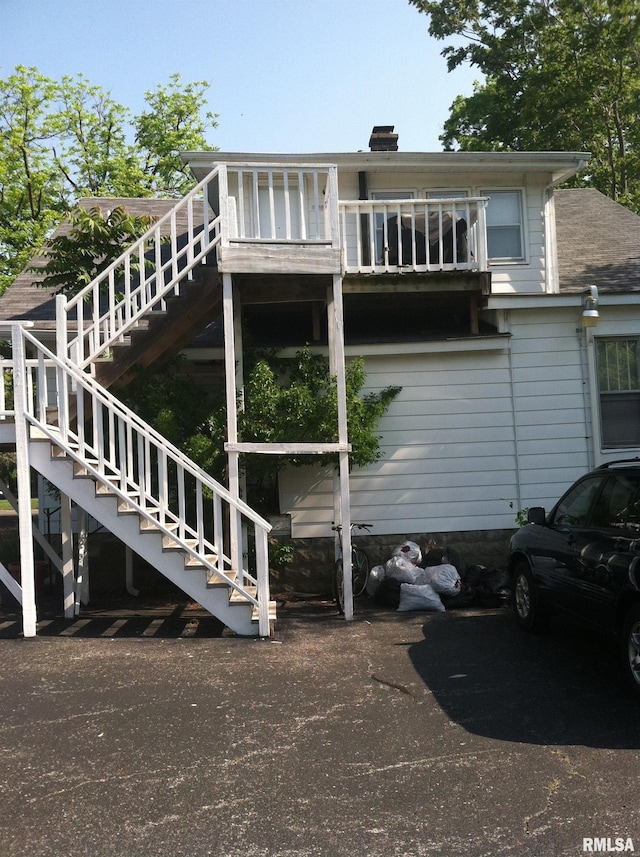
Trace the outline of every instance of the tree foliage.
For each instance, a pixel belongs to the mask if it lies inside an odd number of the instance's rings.
[[[145,93],[146,109],[137,116],[115,101],[110,94],[81,75],[53,81],[34,68],[18,66],[12,74],[0,79],[0,294],[16,276],[53,227],[80,198],[88,196],[157,196],[180,197],[192,186],[193,180],[179,156],[181,150],[212,148],[206,141],[207,130],[216,126],[215,115],[204,111],[207,83],[203,81],[183,84],[178,74],[171,76],[169,83]]]
[[[78,207],[69,213],[70,232],[57,235],[47,242],[41,254],[47,259],[44,267],[33,267],[31,271],[46,274],[38,285],[56,288],[57,293],[63,292],[69,296],[74,295],[87,285],[121,255],[124,248],[143,235],[156,219],[148,215],[131,215],[123,205],[104,212],[98,205],[88,209]],[[132,260],[129,265],[132,271],[136,270],[136,263]]]
[[[243,407],[238,416],[240,438],[246,442],[337,442],[337,398],[335,378],[331,376],[326,359],[304,347],[293,359],[279,358],[275,352],[248,355]],[[176,363],[171,370],[156,375],[144,374],[127,388],[123,399],[134,406],[136,411],[215,478],[225,482],[226,456],[224,450],[226,435],[226,410],[223,388],[203,388],[180,369],[180,363]],[[351,362],[347,368],[347,414],[352,466],[365,466],[379,459],[382,454],[376,429],[379,419],[400,391],[400,387],[389,387],[377,392],[361,394],[367,377],[362,359]],[[278,511],[274,492],[277,484],[277,473],[287,465],[301,466],[309,463],[310,456],[243,455],[243,466],[247,479],[248,501],[264,513]],[[320,459],[325,463],[333,460],[331,455]]]
[[[312,353],[308,347],[298,352],[294,359],[282,359],[271,353],[258,356],[250,369],[244,388],[244,407],[239,416],[239,432],[244,442],[337,442],[338,413],[336,378],[330,374],[327,360],[323,356]],[[352,445],[351,463],[357,466],[365,466],[377,460],[381,454],[375,428],[380,417],[400,391],[400,387],[388,387],[378,392],[360,396],[366,377],[363,359],[357,359],[346,366],[347,417],[350,441]],[[278,465],[308,463],[308,458],[285,458]]]
[[[442,50],[450,70],[468,62],[484,74],[484,81],[475,85],[473,95],[455,99],[441,139],[447,149],[480,150],[567,150],[591,152],[590,172],[580,180],[640,212],[640,7],[637,0],[408,0],[430,18],[429,31],[435,38],[453,41]]]

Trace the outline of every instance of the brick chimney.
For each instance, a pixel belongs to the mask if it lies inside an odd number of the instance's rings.
[[[393,134],[394,126],[374,126],[371,135],[369,142],[371,152],[378,151],[398,151],[398,134]]]

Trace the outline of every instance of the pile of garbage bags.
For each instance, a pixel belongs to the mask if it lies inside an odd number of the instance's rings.
[[[449,606],[461,606],[473,603],[484,603],[488,606],[497,606],[508,598],[508,578],[505,572],[480,566],[474,566],[468,570],[463,578],[444,550],[436,548],[430,549],[424,559],[419,545],[411,541],[406,541],[394,549],[391,558],[383,565],[374,566],[371,570],[367,584],[367,593],[379,605],[402,611],[428,610],[442,612]]]

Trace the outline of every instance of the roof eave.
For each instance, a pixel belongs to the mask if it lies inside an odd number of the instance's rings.
[[[503,171],[532,171],[550,174],[552,185],[560,184],[582,170],[591,155],[587,152],[377,152],[333,153],[252,153],[211,151],[207,152],[183,152],[180,157],[190,168],[199,181],[217,164],[238,164],[242,163],[263,164],[334,164],[343,169],[352,170],[374,170],[440,169],[471,170],[475,172],[492,171],[498,167]]]

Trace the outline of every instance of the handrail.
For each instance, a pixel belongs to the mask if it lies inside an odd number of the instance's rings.
[[[128,248],[96,278],[70,299],[60,294],[57,300],[57,350],[84,369],[141,321],[146,314],[165,307],[165,299],[170,293],[179,294],[179,282],[211,253],[220,240],[220,213],[212,214],[209,207],[209,185],[217,183],[220,167],[215,167],[207,176]],[[178,228],[178,217],[186,213],[186,231]],[[76,335],[68,342],[70,323],[76,321]],[[194,209],[196,201],[202,203],[202,217],[197,219]],[[163,255],[163,245],[168,245],[170,252]]]
[[[204,566],[258,609],[260,635],[269,636],[269,592],[267,535],[272,526],[241,500],[237,498],[87,374],[65,360],[60,359],[27,331],[20,332],[36,356],[26,365],[26,392],[25,417],[29,423],[117,497]],[[241,562],[236,578],[232,576],[234,558],[249,554],[232,545],[226,550],[223,505],[248,524],[246,538],[252,533],[255,544],[255,575]],[[246,589],[247,585],[258,587],[256,596]]]

